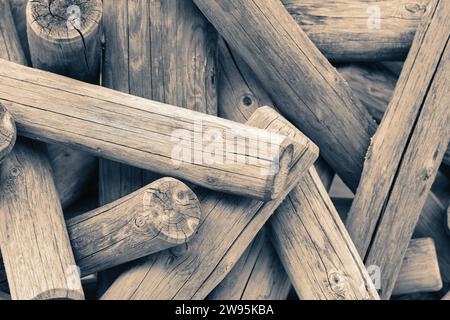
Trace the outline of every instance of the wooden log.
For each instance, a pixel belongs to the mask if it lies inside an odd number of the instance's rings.
[[[75,0],[35,0],[28,2],[26,14],[27,24],[27,33],[32,65],[40,69],[53,72],[83,81],[93,83],[98,83],[100,71],[101,45],[101,30],[102,0],[83,1]]]
[[[216,43],[217,33],[209,23],[190,0],[149,0],[126,1],[104,0],[103,5],[103,28],[105,36],[105,57],[103,67],[103,85],[107,87],[138,96],[217,116],[216,70]],[[156,174],[107,160],[100,160],[100,204],[106,204],[137,189],[156,178]],[[102,273],[99,277],[100,287],[99,291],[110,286],[114,277]]]
[[[17,31],[15,28],[13,19],[11,14],[11,10],[9,0],[0,0],[0,40],[1,38],[0,47],[0,58],[5,59],[16,62],[22,64],[26,64],[27,61],[19,42]]]
[[[15,123],[11,115],[4,106],[0,103],[0,164],[6,156],[10,153],[15,143],[16,139],[16,130]]]
[[[388,0],[371,2],[360,0],[317,1],[312,0],[281,0],[286,8],[314,43],[329,60],[336,61],[383,61],[404,60],[410,48],[416,31],[421,19],[429,8],[428,6],[429,0]]]
[[[399,275],[395,284],[393,295],[398,295],[422,292],[432,292],[441,290],[443,286],[442,279],[440,273],[436,250],[433,239],[429,238],[420,238],[411,240],[402,263]]]
[[[272,199],[283,193],[286,177],[286,169],[292,156],[292,145],[289,139],[281,135],[239,124],[219,118],[121,93],[38,70],[17,65],[0,59],[0,99],[15,118],[19,133],[29,137],[50,142],[56,142],[134,166],[187,180],[207,188],[243,195],[259,199]],[[242,152],[237,147],[240,140],[250,145]],[[20,93],[10,88],[21,86]],[[254,156],[256,150],[261,154]],[[235,150],[240,153],[236,156]]]
[[[16,145],[13,151],[0,168],[0,244],[12,298],[21,300],[36,299],[83,299],[84,296],[67,232],[62,211],[50,172],[51,168],[45,153],[33,142],[21,142]]]
[[[164,178],[156,181],[143,188],[112,203],[66,220],[66,224],[76,263],[80,270],[81,276],[85,276],[144,257],[151,254],[188,242],[195,235],[201,215],[200,204],[194,192],[180,181],[170,178]],[[4,271],[0,266],[0,287],[6,288]]]
[[[318,154],[311,152],[303,153],[298,151],[303,148],[297,148],[296,143],[305,144],[306,137],[302,135],[293,137],[295,142],[294,153],[294,159],[289,169],[288,179],[283,195],[276,199],[265,203],[245,198],[234,197],[211,192],[198,194],[202,207],[203,216],[196,237],[186,246],[149,257],[133,265],[117,279],[101,299],[204,299],[228,274],[265,223],[283,199],[297,183],[301,177],[317,158]],[[246,124],[276,132],[284,132],[284,127],[280,127],[280,123],[272,118],[267,108],[260,108]]]
[[[10,2],[11,9],[14,22],[19,38],[21,46],[25,55],[28,65],[31,65],[31,58],[29,52],[29,48],[27,34],[26,10],[28,0],[5,0]]]
[[[362,108],[343,79],[314,45],[289,14],[280,1],[270,0],[262,2],[257,0],[233,0],[229,1],[193,0],[231,47],[235,49],[253,70],[281,112],[318,145],[324,158],[353,190],[357,188],[365,154],[375,129],[375,124],[366,110]]]
[[[200,218],[200,204],[195,194],[186,185],[179,181],[171,178],[163,178],[149,185],[108,205],[68,220],[67,225],[76,261],[84,275],[100,271],[188,242],[196,232]]]
[[[263,229],[244,253],[228,275],[214,290],[208,297],[209,300],[285,300],[287,297],[291,288],[290,280],[282,267],[277,254],[268,240]]]
[[[316,169],[311,169],[300,181],[271,218],[269,227],[272,241],[286,271],[289,275],[298,295],[302,299],[377,299],[377,294],[365,269],[362,260],[358,256],[354,247],[328,195],[327,190],[320,179]],[[222,91],[219,101],[221,113],[228,115],[231,120],[239,121],[245,113],[252,109],[258,100],[253,94],[253,105],[239,107],[238,101],[229,99],[228,92],[244,92],[244,96],[250,96],[249,89],[244,84],[235,90],[230,90],[231,86],[238,86],[242,81],[236,81],[238,77],[253,85],[252,89],[257,87],[254,80],[247,81],[247,79],[255,79],[250,70],[242,64],[239,58],[233,58],[233,52],[227,50],[226,46],[221,45],[221,71],[228,73],[234,73],[234,79],[228,83],[225,77],[219,77]],[[292,132],[297,131],[289,122],[281,124]],[[229,66],[236,60],[235,70]],[[276,119],[277,115],[274,111],[271,116]],[[259,89],[253,89],[256,94]]]
[[[355,243],[361,256],[365,257],[366,266],[379,266],[383,275],[382,279],[381,298],[389,299],[404,255],[423,206],[449,142],[450,134],[447,124],[450,119],[448,92],[445,82],[449,74],[448,60],[450,56],[450,51],[447,47],[450,27],[450,3],[443,1],[435,1],[429,14],[418,31],[409,56],[406,62],[392,101],[384,118],[372,142],[366,161],[361,182],[347,220],[347,228]]]

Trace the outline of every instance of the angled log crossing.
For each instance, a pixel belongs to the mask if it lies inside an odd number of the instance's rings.
[[[10,153],[15,143],[16,139],[16,128],[15,123],[11,115],[0,102],[0,164],[6,156]]]
[[[450,75],[450,49],[448,45],[450,26],[450,2],[436,0],[418,31],[392,100],[387,112],[373,140],[367,156],[361,182],[347,220],[347,228],[367,266],[375,265],[381,268],[382,278],[381,295],[385,300],[391,296],[394,284],[400,270],[401,263],[414,229],[448,145],[450,137],[449,123],[450,117],[448,85],[446,81]]]
[[[298,182],[301,177],[318,157],[318,148],[308,139],[300,133],[294,136],[294,160],[289,167],[288,180],[282,194],[279,198],[265,203],[245,198],[228,196],[212,192],[199,194],[202,205],[203,214],[197,236],[186,246],[149,257],[133,265],[118,278],[101,299],[204,299],[226,276],[263,226],[284,198]],[[283,124],[274,120],[268,108],[259,108],[246,124],[271,131],[278,132],[286,132]]]
[[[313,140],[319,147],[324,158],[353,190],[357,188],[364,161],[364,156],[370,143],[370,139],[375,131],[375,123],[367,111],[362,108],[344,80],[315,46],[290,15],[279,0],[232,0],[228,1],[214,0],[193,0],[196,4],[232,48],[234,48],[253,70],[281,112],[295,125]]]
[[[0,59],[0,99],[15,118],[18,130],[23,135],[48,142],[57,142],[107,158],[166,175],[182,178],[204,187],[225,192],[238,194],[264,200],[273,199],[284,192],[287,170],[292,158],[292,143],[287,137],[271,132],[235,123],[230,121],[188,110],[125,94],[45,72],[17,65]],[[20,92],[11,88],[21,87]]]
[[[98,83],[100,72],[101,44],[101,32],[102,0],[83,1],[77,0],[34,0],[28,2],[26,11],[27,33],[32,65],[37,68],[53,72],[83,81],[93,83]]]

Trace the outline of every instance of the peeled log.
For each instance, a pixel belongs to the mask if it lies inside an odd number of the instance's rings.
[[[0,164],[6,156],[10,153],[15,143],[16,139],[16,127],[13,118],[3,105],[0,102]]]
[[[181,178],[210,189],[266,200],[275,198],[284,191],[286,175],[292,149],[291,141],[285,136],[192,111],[125,94],[34,69],[24,67],[0,59],[0,99],[15,118],[19,133],[28,137],[49,142],[57,142],[107,158],[166,175]],[[242,141],[247,142],[247,149],[241,151]],[[10,89],[20,87],[20,92]]]

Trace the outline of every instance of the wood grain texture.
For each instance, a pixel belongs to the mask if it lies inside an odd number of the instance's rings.
[[[278,254],[297,291],[297,295],[302,299],[377,299],[377,294],[374,288],[367,284],[371,283],[362,261],[359,257],[328,195],[327,190],[320,179],[316,169],[312,168],[300,181],[276,212],[270,221],[271,238]],[[220,87],[219,106],[220,112],[235,121],[242,121],[246,113],[256,107],[260,100],[267,101],[265,95],[261,93],[254,75],[239,58],[233,60],[233,53],[221,42],[221,64],[219,81]],[[292,132],[298,131],[290,123],[279,124]],[[239,103],[241,97],[247,97],[252,99],[252,104]],[[277,114],[272,114],[275,119]]]
[[[22,50],[18,36],[11,13],[11,9],[10,7],[9,0],[0,0],[0,58],[5,59],[16,62],[22,64],[26,64],[27,62],[26,58]]]
[[[292,149],[291,142],[285,136],[192,111],[125,94],[41,71],[17,65],[0,59],[0,100],[8,109],[15,118],[18,130],[23,135],[48,142],[56,142],[104,157],[165,175],[181,178],[211,189],[240,194],[259,199],[272,199],[282,192],[286,174],[286,169]],[[239,141],[248,141],[249,148],[242,152],[237,148]],[[10,88],[21,86],[20,93]],[[255,150],[255,145],[263,147]],[[261,153],[254,157],[255,151]]]
[[[0,168],[1,172],[0,187],[0,244],[12,298],[21,300],[36,299],[83,299],[84,295],[82,289],[57,193],[52,179],[50,165],[45,155],[34,142],[18,142],[13,151]]]
[[[26,58],[28,65],[31,65],[31,58],[29,52],[28,40],[27,35],[26,11],[28,0],[6,0],[10,2],[10,5],[15,26],[19,37],[20,43]]]
[[[427,11],[429,0],[384,0],[379,1],[349,0],[321,1],[309,0],[282,0],[285,7],[318,48],[331,61],[386,61],[403,60],[406,56],[410,48],[416,31],[421,19]]]
[[[245,198],[233,197],[222,194],[212,193],[197,193],[202,205],[202,218],[197,235],[188,245],[147,258],[132,266],[117,279],[101,299],[204,299],[225,278],[280,203],[317,158],[318,154],[300,152],[301,148],[294,147],[294,160],[290,167],[287,183],[283,195],[276,199],[265,203]],[[260,108],[246,124],[276,132],[283,131],[278,122],[274,120],[268,108]],[[295,136],[296,143],[305,144],[305,136]],[[313,149],[312,144],[309,149]]]
[[[440,273],[436,250],[433,239],[429,238],[423,238],[419,239],[414,239],[410,241],[409,245],[404,258],[402,264],[393,292],[394,295],[409,294],[419,292],[432,292],[441,290],[443,286],[442,279]]]
[[[347,220],[347,228],[355,243],[361,256],[365,257],[366,266],[375,265],[381,267],[382,279],[381,297],[387,300],[390,296],[407,246],[449,142],[450,132],[447,124],[450,119],[447,79],[449,75],[449,65],[450,49],[448,48],[450,3],[443,1],[435,1],[429,14],[422,24],[418,31],[389,108],[373,140],[364,166],[363,177]]]
[[[193,0],[231,47],[235,49],[253,70],[281,112],[294,124],[312,139],[319,146],[322,155],[349,186],[356,190],[358,184],[365,154],[368,148],[371,137],[375,131],[375,124],[368,113],[360,105],[343,79],[314,45],[289,14],[280,1],[235,0],[227,1]]]
[[[11,115],[4,106],[0,103],[0,164],[6,156],[10,153],[16,141],[16,128],[15,123]]]
[[[83,81],[93,83],[98,83],[100,71],[101,45],[101,34],[102,0],[85,1],[79,0],[34,0],[28,2],[26,14],[27,24],[27,33],[32,65],[40,69],[53,72]]]

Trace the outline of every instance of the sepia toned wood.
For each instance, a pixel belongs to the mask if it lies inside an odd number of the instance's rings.
[[[320,179],[316,169],[310,169],[271,218],[269,227],[276,251],[280,256],[282,262],[296,289],[298,296],[303,299],[377,299],[377,294],[374,288],[370,286],[364,286],[371,281],[358,255],[328,195],[327,190]],[[245,114],[256,106],[259,100],[268,101],[264,94],[260,94],[254,75],[238,58],[233,59],[233,53],[221,42],[221,66],[219,107],[221,112],[232,120],[241,121]],[[244,103],[239,104],[238,96],[252,97],[253,103],[248,105]],[[285,122],[279,126],[284,126],[293,132],[297,131],[290,123]],[[325,178],[328,188],[331,182],[331,178]],[[273,117],[277,117],[274,110]],[[235,100],[228,98],[234,96]],[[233,67],[232,61],[236,62]],[[234,298],[231,291],[230,296]],[[334,287],[328,284],[333,283]]]
[[[40,150],[36,143],[28,141],[22,141],[16,145],[13,151],[4,162],[0,168],[1,172],[0,187],[0,245],[12,298],[16,300],[43,299],[83,299],[84,297],[78,272],[76,266],[57,193],[50,172],[51,168],[44,151]]]
[[[28,2],[26,14],[27,24],[27,33],[32,65],[40,69],[53,72],[83,81],[93,83],[98,83],[100,71],[101,45],[101,34],[102,0],[87,1],[73,0],[35,0]]]
[[[398,295],[422,292],[432,292],[441,290],[443,286],[442,279],[440,273],[435,246],[432,238],[411,239],[402,263],[400,271],[393,291],[393,295]]]
[[[205,299],[217,285],[224,279],[245,251],[279,204],[313,163],[318,155],[318,150],[305,136],[298,134],[294,140],[294,159],[289,167],[288,180],[282,194],[279,198],[265,203],[241,197],[233,197],[212,192],[197,192],[202,206],[202,218],[197,234],[188,244],[142,260],[133,265],[118,278],[101,299],[134,299],[138,300],[147,299]],[[271,108],[259,108],[246,124],[276,132],[284,132],[285,127],[280,127],[280,122],[273,119]],[[307,152],[301,151],[303,147],[299,148],[297,144],[308,145]]]
[[[357,188],[365,154],[375,129],[375,124],[366,110],[361,107],[344,80],[314,45],[289,14],[280,1],[276,0],[261,1],[253,0],[232,0],[228,1],[194,0],[196,4],[232,48],[236,50],[252,69],[282,113],[295,125],[313,140],[319,147],[324,158],[353,190]]]
[[[11,115],[4,106],[0,103],[0,164],[6,156],[10,153],[16,141],[16,128],[15,123]]]
[[[15,28],[13,19],[11,14],[11,10],[9,0],[0,0],[0,58],[16,62],[22,64],[26,64],[27,62],[26,58],[21,48],[16,28]]]
[[[434,1],[432,9],[418,31],[389,108],[373,140],[367,156],[361,182],[347,220],[347,228],[355,243],[361,256],[365,257],[366,266],[378,265],[383,275],[382,280],[381,297],[387,300],[390,296],[407,246],[449,142],[450,132],[447,124],[450,119],[450,113],[448,107],[448,89],[445,82],[449,74],[449,65],[450,49],[448,49],[450,4],[446,1]]]
[[[56,142],[130,165],[184,179],[207,188],[243,195],[259,199],[273,199],[283,192],[286,178],[286,168],[290,161],[292,150],[291,141],[285,136],[192,111],[125,94],[34,69],[24,67],[0,59],[0,100],[8,109],[15,118],[19,133],[29,137],[47,142]],[[243,153],[236,156],[236,141],[248,141],[249,147]],[[213,147],[220,146],[216,152],[211,146],[210,137],[214,137],[213,141],[225,141],[228,147],[216,142]],[[20,85],[20,92],[10,89]],[[255,144],[263,147],[255,150]],[[305,144],[307,149],[311,144]],[[260,154],[254,157],[255,152]]]
[[[427,11],[429,0],[384,0],[380,1],[348,0],[322,1],[310,0],[282,0],[285,7],[313,42],[330,61],[383,61],[404,60],[411,46],[416,31],[421,19]]]
[[[28,65],[31,65],[31,58],[30,58],[27,34],[26,10],[28,0],[5,0],[9,1],[14,22],[19,38],[21,46],[25,55]]]

